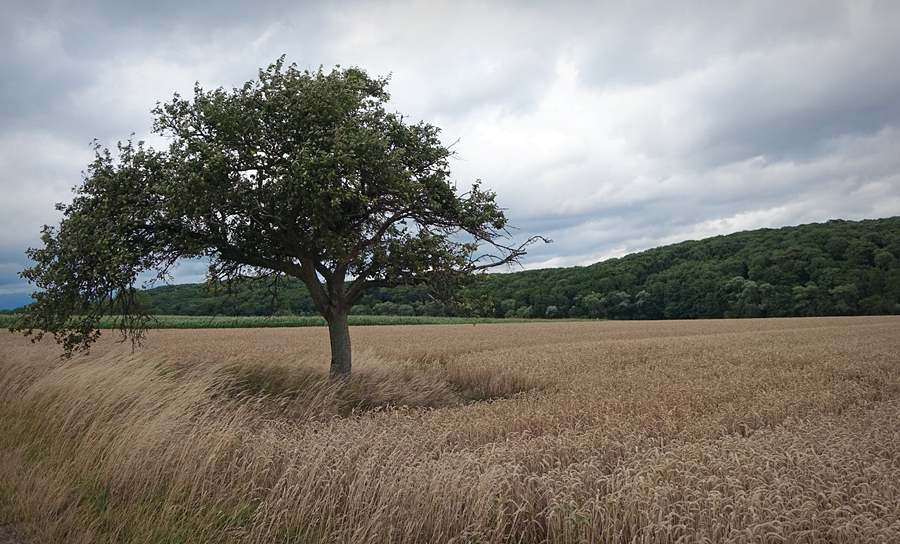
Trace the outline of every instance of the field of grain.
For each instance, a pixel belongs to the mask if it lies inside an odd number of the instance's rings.
[[[325,328],[152,331],[142,351],[106,339],[88,356],[61,362],[57,346],[0,333],[0,542],[387,542],[900,542],[900,317],[670,322],[592,322],[354,327],[355,373],[349,384],[327,380],[328,339]]]

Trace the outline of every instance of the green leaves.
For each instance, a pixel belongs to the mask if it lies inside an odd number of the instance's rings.
[[[160,216],[160,210],[148,204],[158,200],[155,188],[163,173],[161,155],[130,142],[119,145],[119,161],[114,160],[108,150],[101,151],[97,145],[95,161],[88,168],[83,185],[76,190],[76,197],[70,205],[62,207],[64,217],[58,229],[45,226],[42,233],[43,248],[29,250],[27,255],[36,264],[20,274],[41,290],[33,295],[35,301],[21,321],[18,329],[39,339],[46,333],[52,333],[64,347],[67,356],[80,349],[86,349],[97,337],[96,326],[103,314],[121,315],[122,330],[130,333],[132,341],[138,342],[141,336],[143,316],[136,305],[134,284],[142,271],[154,269],[163,274],[180,255],[173,253],[169,236],[159,234],[165,223]]]

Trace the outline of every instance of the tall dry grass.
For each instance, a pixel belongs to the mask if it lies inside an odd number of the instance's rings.
[[[0,520],[24,542],[888,542],[900,540],[900,318],[869,318],[637,323],[563,323],[355,328],[356,374],[348,385],[327,380],[327,334],[321,329],[159,331],[150,336],[147,348],[132,355],[129,348],[106,341],[90,356],[60,362],[56,349],[9,335],[0,336]]]

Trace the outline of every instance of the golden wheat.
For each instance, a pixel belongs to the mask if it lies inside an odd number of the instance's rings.
[[[91,355],[61,362],[56,347],[5,334],[0,339],[0,524],[24,542],[890,542],[900,540],[900,318],[885,317],[737,321],[541,323],[443,326],[355,327],[356,374],[348,385],[327,380],[328,339],[325,329],[272,329],[153,331],[142,351],[104,340]]]

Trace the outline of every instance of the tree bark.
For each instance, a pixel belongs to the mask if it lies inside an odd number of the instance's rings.
[[[329,332],[332,356],[330,370],[330,374],[332,378],[348,379],[351,372],[351,345],[348,320],[348,313],[337,313],[327,320]]]

